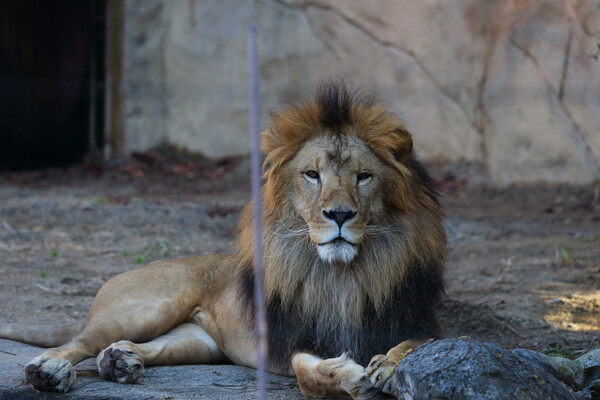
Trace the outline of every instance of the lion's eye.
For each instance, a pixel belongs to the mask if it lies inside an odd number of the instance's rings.
[[[320,177],[319,173],[313,170],[308,170],[310,171],[305,172],[305,175],[310,178],[312,179],[319,180],[320,178]]]
[[[367,180],[372,177],[372,174],[366,172],[362,172],[357,175],[357,182],[359,182],[359,183]]]

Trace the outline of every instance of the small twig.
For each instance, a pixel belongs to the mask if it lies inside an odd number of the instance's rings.
[[[2,353],[13,356],[17,356],[17,354],[16,354],[2,350],[0,350],[0,353]]]
[[[0,228],[6,232],[12,233],[16,231],[15,230],[6,220],[0,220]]]
[[[46,292],[56,294],[62,294],[60,291],[53,289],[47,287],[39,283],[35,283],[34,286]]]
[[[506,273],[508,272],[513,265],[514,256],[512,256],[507,259],[501,259],[500,262],[504,267],[498,276],[497,281],[499,282],[503,282],[505,278]]]

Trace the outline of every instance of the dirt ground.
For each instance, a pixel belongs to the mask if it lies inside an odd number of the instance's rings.
[[[62,323],[84,319],[95,294],[102,284],[115,275],[155,259],[195,254],[233,251],[238,213],[249,198],[247,162],[243,160],[227,160],[217,164],[194,160],[164,158],[152,152],[102,166],[92,164],[64,170],[0,174],[0,321]],[[432,169],[444,195],[450,251],[447,273],[447,299],[441,313],[447,336],[469,336],[509,347],[525,347],[574,355],[583,350],[600,346],[600,185],[588,187],[516,187],[500,190],[456,178],[463,170],[459,167],[437,166]]]

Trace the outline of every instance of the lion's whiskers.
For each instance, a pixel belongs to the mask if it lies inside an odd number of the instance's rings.
[[[277,231],[273,231],[270,233],[272,233],[276,236],[282,238],[287,238],[301,236],[308,236],[309,232],[308,228],[304,230],[298,230],[292,231],[292,230],[284,232]]]
[[[279,230],[273,230],[272,232],[278,235],[284,235],[288,234],[291,236],[281,236],[284,237],[289,237],[299,235],[304,235],[309,233],[309,227],[306,225],[298,229],[294,229],[287,226],[284,221],[280,220],[276,221],[281,225],[282,225],[285,230],[285,233],[279,232]]]
[[[277,244],[285,244],[279,247],[279,251],[266,255],[265,257],[270,258],[275,258],[283,256],[285,254],[289,255],[290,254],[297,249],[298,246],[305,244],[308,237],[308,228],[305,233],[306,235],[299,233],[282,233],[275,231],[271,231],[275,236],[280,239],[287,239],[293,237],[301,237],[301,239],[294,242],[292,246],[289,246],[289,241],[276,241]]]
[[[365,235],[385,234],[394,233],[400,233],[406,229],[399,223],[394,224],[377,226],[378,225],[367,225],[364,230]]]

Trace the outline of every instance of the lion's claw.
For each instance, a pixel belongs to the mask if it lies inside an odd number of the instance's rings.
[[[372,383],[367,375],[364,375],[357,383],[355,387],[350,390],[349,393],[354,400],[379,400],[388,399],[392,398],[387,394],[381,391],[381,389],[372,384]]]
[[[371,360],[366,370],[367,375],[370,377],[370,381],[373,385],[384,393],[393,394],[396,384],[395,373],[394,373],[396,365],[384,355],[376,355]]]

